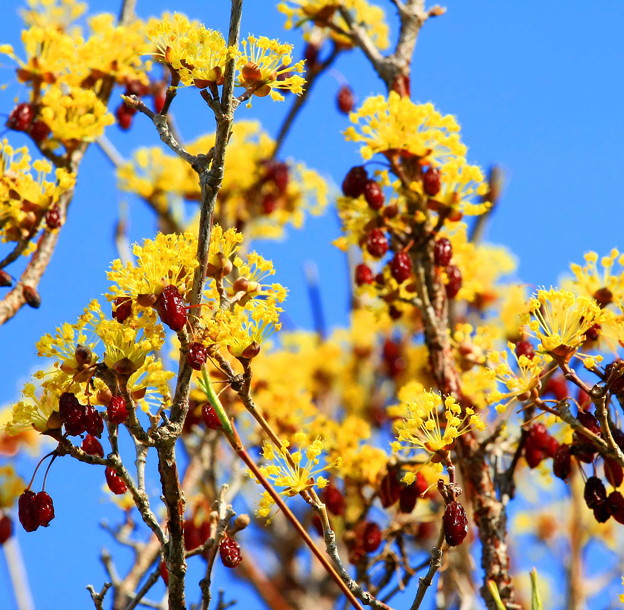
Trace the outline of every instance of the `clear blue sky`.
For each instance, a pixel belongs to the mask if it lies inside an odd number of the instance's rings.
[[[422,32],[416,53],[412,84],[413,100],[434,102],[441,111],[458,116],[471,161],[486,166],[495,162],[505,167],[509,181],[486,238],[508,246],[520,259],[519,278],[532,285],[550,285],[589,248],[604,253],[622,244],[621,181],[624,137],[622,67],[624,60],[624,4],[619,0],[608,0],[593,7],[584,2],[503,2],[491,0],[468,2],[449,1],[447,15],[429,22]],[[85,304],[107,289],[104,272],[115,254],[111,237],[120,199],[111,171],[99,151],[92,148],[84,165],[75,201],[53,262],[41,285],[42,309],[25,309],[0,331],[0,404],[14,400],[22,384],[36,365],[34,342],[54,326],[75,318]],[[102,500],[101,482],[84,476],[87,467],[65,459],[53,468],[48,486],[55,499],[57,517],[50,528],[30,535],[18,530],[38,608],[56,610],[61,590],[66,609],[90,607],[84,584],[102,585],[103,575],[96,556],[101,545],[112,546],[96,526],[103,513],[115,517]],[[326,317],[333,324],[345,321],[346,301],[344,259],[327,243],[339,233],[332,210],[324,218],[313,221],[283,243],[256,246],[276,263],[279,280],[291,289],[287,313],[295,325],[308,328],[312,322],[301,268],[307,259],[318,261]],[[335,110],[336,81],[329,76],[313,90],[311,106],[305,110],[284,148],[284,154],[302,160],[339,184],[347,169],[358,162],[356,147],[339,136],[348,121]],[[298,56],[303,48],[297,33],[281,31],[283,19],[271,1],[246,0],[242,32],[264,34],[295,42]],[[359,99],[382,91],[382,84],[356,52],[340,59],[335,68],[345,74]],[[212,131],[212,119],[198,97],[186,90],[175,107],[183,135],[190,139],[200,131]],[[177,1],[174,8],[215,28],[227,28],[227,2]],[[241,106],[238,118],[259,117],[273,135],[289,104],[257,100],[250,111]],[[135,146],[156,144],[158,138],[145,124],[124,135],[112,127],[109,135],[125,155]],[[139,202],[131,202],[131,239],[137,240],[153,231],[152,219]],[[4,7],[0,28],[0,42],[18,43],[20,23],[13,8]],[[161,0],[138,2],[141,17],[174,7]],[[25,91],[13,88],[0,91],[0,112],[9,113],[15,95]],[[0,608],[12,608],[4,593],[7,589],[6,566],[0,558]],[[118,8],[115,1],[92,2],[93,11]],[[0,84],[12,78],[7,68],[0,68]],[[23,476],[29,476],[32,466],[21,462]],[[389,1],[377,0],[391,12]]]

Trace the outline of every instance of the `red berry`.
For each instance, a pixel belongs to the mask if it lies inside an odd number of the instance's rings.
[[[544,385],[543,390],[544,395],[548,394],[553,395],[555,399],[559,401],[568,398],[569,394],[567,382],[562,375],[553,375],[548,379]]]
[[[20,496],[18,500],[18,518],[25,531],[30,532],[35,531],[40,525],[35,509],[34,499],[36,494],[30,490],[26,489]]]
[[[369,180],[365,183],[364,194],[365,199],[369,207],[374,210],[378,210],[383,207],[385,199],[381,186],[375,180]]]
[[[289,179],[289,169],[287,163],[276,161],[271,161],[266,166],[266,173],[265,178],[275,184],[279,193],[282,194],[286,191]]]
[[[195,342],[188,345],[188,349],[187,360],[191,368],[195,370],[201,370],[207,358],[207,347],[200,343]]]
[[[35,116],[35,108],[34,104],[24,102],[16,105],[10,113],[5,126],[9,129],[17,131],[26,131],[30,128]]]
[[[90,455],[96,455],[94,456],[104,457],[104,451],[102,446],[99,440],[94,436],[87,434],[84,439],[82,443],[81,448],[84,452]]]
[[[543,451],[534,445],[527,444],[524,449],[524,453],[527,463],[532,470],[537,467],[545,457],[545,455]]]
[[[624,525],[624,498],[619,491],[612,491],[607,498],[605,503],[608,510],[611,516],[613,516],[615,520]]]
[[[578,412],[577,418],[582,425],[590,431],[599,436],[601,435],[600,424],[595,416],[591,412],[580,409]],[[588,439],[583,434],[575,432],[574,435],[574,440],[585,443]]]
[[[605,458],[604,463],[604,468],[605,476],[607,480],[612,486],[616,488],[620,486],[624,480],[624,472],[621,465],[615,460],[610,458]]]
[[[12,520],[6,515],[0,514],[0,546],[4,544],[11,536],[13,532],[13,527]]]
[[[445,267],[449,265],[452,259],[453,253],[452,245],[449,239],[443,237],[436,240],[434,244],[434,263],[441,267]]]
[[[547,440],[543,448],[545,455],[550,458],[554,458],[559,445],[558,441],[552,436],[548,434]]]
[[[166,99],[166,90],[163,88],[157,92],[153,94],[153,103],[154,111],[158,114],[162,113]]]
[[[597,476],[592,476],[587,479],[584,490],[584,498],[586,503],[589,508],[593,509],[605,502],[607,495],[603,482]]]
[[[74,394],[65,392],[59,397],[59,414],[68,435],[79,435],[86,431],[85,422],[85,406],[81,405]]]
[[[515,348],[516,357],[521,358],[519,357],[524,356],[530,359],[533,359],[535,355],[535,351],[530,341],[525,340],[521,340],[516,343]]]
[[[222,540],[219,546],[220,557],[224,566],[230,568],[235,568],[242,562],[242,558],[240,546],[235,540],[226,536]]]
[[[366,241],[366,249],[374,258],[380,258],[385,255],[389,248],[389,245],[386,236],[382,230],[374,227],[368,235]]]
[[[355,282],[357,286],[361,286],[367,284],[372,284],[374,281],[374,276],[373,272],[369,266],[363,263],[361,263],[356,266],[355,271]]]
[[[120,323],[123,323],[131,315],[132,311],[132,300],[127,297],[116,297],[113,301],[113,308],[112,317]]]
[[[148,85],[145,84],[139,80],[131,80],[126,83],[125,95],[128,96],[134,95],[138,97],[142,97],[148,93],[149,89]]]
[[[277,209],[278,203],[278,198],[272,193],[267,193],[263,198],[261,204],[263,213],[267,215],[271,214]]]
[[[52,499],[46,491],[40,491],[33,497],[33,510],[38,522],[40,526],[47,527],[51,521],[55,516],[53,503]]]
[[[343,494],[333,483],[329,483],[321,492],[321,499],[331,513],[337,516],[344,515],[346,507],[345,499]]]
[[[127,490],[127,486],[123,479],[119,475],[113,468],[107,467],[105,471],[105,476],[107,484],[111,492],[117,495],[123,495]]]
[[[47,124],[43,121],[38,119],[33,122],[29,131],[29,135],[35,143],[39,145],[50,136],[51,130]]]
[[[594,517],[598,523],[605,523],[611,516],[607,503],[608,502],[604,501],[599,504],[593,509]]]
[[[435,197],[439,192],[441,188],[441,174],[440,170],[436,168],[430,167],[423,173],[422,177],[423,189],[426,194],[431,197]]]
[[[347,173],[342,183],[342,191],[345,196],[356,198],[363,194],[368,180],[367,170],[362,166],[353,166]]]
[[[86,432],[96,437],[100,437],[104,428],[104,423],[101,414],[91,405],[87,405],[85,408],[84,418],[83,422],[85,427]]]
[[[320,44],[308,42],[305,47],[303,56],[306,62],[306,67],[308,71],[313,70],[317,63],[320,50]]]
[[[450,546],[457,546],[462,543],[466,536],[468,531],[468,519],[464,508],[458,501],[453,501],[446,506],[443,517],[443,525],[446,543]]]
[[[125,131],[129,130],[132,124],[135,113],[136,115],[136,110],[127,106],[123,103],[116,108],[115,114],[117,121],[118,125],[121,129]]]
[[[161,321],[173,330],[177,332],[183,329],[187,321],[187,313],[183,299],[175,285],[167,285],[158,296],[154,306],[159,314]]]
[[[212,429],[222,429],[222,424],[213,406],[207,403],[202,406],[202,417],[205,424],[207,428]]]
[[[592,341],[596,341],[599,339],[600,335],[601,325],[599,324],[595,324],[586,331],[585,335],[587,340]]]
[[[419,495],[419,490],[416,483],[410,485],[406,485],[402,487],[399,498],[399,509],[401,513],[410,514],[415,508]]]
[[[365,523],[364,527],[362,529],[362,548],[368,553],[376,551],[382,542],[382,533],[378,524],[374,522],[370,521]]]
[[[378,492],[381,503],[384,508],[394,505],[399,499],[402,487],[396,469],[389,469],[380,482]]]
[[[166,564],[164,560],[161,560],[159,565],[160,575],[166,586],[168,586],[169,579],[169,575],[168,570]]]
[[[48,229],[52,230],[57,229],[61,226],[61,222],[60,209],[58,205],[54,205],[46,212],[45,219],[46,225]]]
[[[462,276],[461,272],[457,266],[453,265],[446,266],[446,272],[448,280],[445,287],[447,298],[452,299],[456,296],[461,288],[462,284]]]
[[[111,399],[107,407],[107,413],[109,422],[113,424],[120,424],[126,421],[128,414],[126,401],[122,395],[114,395]]]
[[[339,90],[336,97],[336,103],[339,111],[344,114],[348,114],[352,111],[355,104],[355,97],[352,89],[347,85],[343,85]]]
[[[390,271],[393,278],[400,284],[407,280],[412,275],[412,263],[409,255],[405,252],[398,252],[390,262]]]
[[[192,550],[197,548],[202,545],[205,542],[203,541],[200,528],[196,525],[193,519],[188,519],[184,521],[184,542],[186,550]]]

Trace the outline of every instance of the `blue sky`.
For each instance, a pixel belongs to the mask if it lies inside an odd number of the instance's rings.
[[[621,32],[624,27],[624,3],[610,0],[590,9],[581,1],[465,2],[450,1],[447,15],[430,21],[422,31],[417,47],[412,80],[412,99],[432,102],[443,112],[457,115],[472,163],[503,165],[508,182],[487,234],[488,241],[508,246],[520,261],[518,277],[532,286],[552,284],[590,248],[606,254],[612,247],[622,247],[621,181],[624,137],[621,70],[624,60]],[[106,290],[105,270],[116,255],[111,237],[121,196],[116,190],[110,167],[94,147],[85,161],[76,196],[55,257],[41,285],[42,306],[38,311],[26,308],[0,331],[0,405],[12,400],[36,364],[34,342],[54,326],[74,319],[87,302]],[[96,557],[99,548],[110,541],[96,528],[102,512],[114,516],[102,499],[101,482],[84,476],[86,466],[63,460],[53,468],[48,485],[57,505],[57,518],[47,530],[28,535],[18,531],[39,609],[58,608],[52,591],[62,588],[67,608],[87,607],[85,583],[101,584],[103,576]],[[279,280],[291,289],[287,311],[293,325],[310,328],[312,321],[303,275],[303,265],[312,259],[319,267],[323,305],[330,325],[345,321],[347,297],[345,260],[328,242],[339,234],[331,208],[324,218],[311,220],[303,231],[290,231],[288,240],[278,243],[258,243],[257,248],[275,262]],[[334,98],[339,84],[331,75],[315,87],[310,102],[283,148],[284,156],[297,158],[339,185],[347,169],[358,162],[357,148],[339,135],[349,121],[335,110]],[[303,47],[297,33],[282,31],[283,19],[271,1],[247,0],[241,31],[272,36],[295,43],[297,57]],[[185,90],[174,107],[183,135],[191,140],[200,131],[212,131],[212,119],[196,94]],[[335,64],[361,99],[383,91],[381,83],[357,53],[349,53]],[[177,2],[175,8],[216,28],[227,28],[227,2]],[[257,100],[251,109],[240,107],[237,118],[259,118],[273,136],[290,104]],[[109,136],[126,156],[135,146],[156,144],[158,137],[141,120],[128,135],[111,128]],[[134,241],[153,232],[152,218],[139,202],[130,201],[130,234]],[[5,8],[0,23],[0,41],[18,45],[20,23],[13,9]],[[0,112],[9,113],[16,95],[24,97],[23,89],[0,90]],[[172,6],[161,0],[138,3],[139,15],[157,14]],[[92,11],[118,10],[115,2],[92,2]],[[7,588],[6,567],[0,558],[0,592]],[[10,69],[0,66],[0,84],[10,81]],[[31,472],[31,463],[21,463],[25,478]],[[391,12],[390,2],[377,1]]]

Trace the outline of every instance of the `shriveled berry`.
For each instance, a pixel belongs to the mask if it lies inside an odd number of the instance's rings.
[[[599,504],[593,509],[594,517],[598,523],[604,523],[610,519],[611,515],[607,503],[604,501]]]
[[[104,428],[104,423],[101,415],[94,406],[88,404],[85,408],[83,423],[84,421],[85,430],[90,434],[97,437],[100,437]]]
[[[46,212],[45,219],[46,225],[48,229],[52,230],[57,229],[61,226],[61,222],[60,209],[58,205],[54,205]]]
[[[563,400],[569,397],[569,392],[567,382],[562,375],[552,375],[546,382],[543,387],[543,395],[550,394],[558,401]]]
[[[113,302],[113,308],[112,317],[119,322],[122,323],[131,315],[132,311],[132,300],[128,297],[116,297]]]
[[[355,268],[355,282],[357,286],[361,286],[367,284],[372,284],[374,281],[374,274],[370,267],[364,263],[359,263]]]
[[[577,418],[582,425],[590,431],[599,436],[601,435],[600,423],[597,419],[591,412],[580,409],[578,413]],[[576,432],[574,434],[574,440],[580,442],[586,442],[589,440],[583,434]]]
[[[32,124],[29,131],[29,135],[36,144],[40,145],[45,140],[50,136],[51,130],[49,126],[42,120],[36,119]]]
[[[10,113],[5,126],[9,129],[17,131],[26,131],[30,128],[35,116],[35,108],[34,104],[23,102],[15,106]]]
[[[18,502],[18,518],[25,531],[30,532],[35,531],[40,525],[35,509],[34,499],[36,494],[30,490],[26,489],[19,497]]]
[[[81,444],[81,449],[86,453],[90,455],[96,455],[94,456],[104,457],[104,451],[102,446],[99,440],[94,436],[90,434],[87,434]]]
[[[591,509],[595,508],[605,501],[607,496],[605,487],[601,479],[595,476],[592,476],[587,479],[584,490],[584,498],[587,505]]]
[[[355,97],[353,91],[349,86],[345,84],[339,90],[336,97],[336,101],[337,107],[340,112],[344,114],[348,114],[352,111],[355,104]]]
[[[384,232],[378,228],[374,228],[368,235],[366,241],[366,249],[374,258],[380,258],[385,255],[389,248],[388,240]]]
[[[107,407],[107,413],[109,422],[113,424],[120,424],[126,421],[128,415],[128,411],[126,401],[122,395],[114,395],[111,399]]]
[[[125,131],[129,130],[132,124],[135,113],[136,115],[136,110],[127,106],[123,103],[116,108],[115,115],[119,128]]]
[[[610,514],[614,519],[620,523],[624,524],[624,496],[622,496],[621,492],[613,490],[609,495],[606,500],[606,506]]]
[[[329,483],[321,492],[321,499],[331,513],[337,516],[340,516],[344,514],[346,507],[345,499],[343,494],[333,483]]]
[[[362,166],[353,166],[347,173],[342,183],[342,191],[345,196],[356,198],[363,194],[368,178],[367,170]]]
[[[462,284],[462,276],[461,272],[457,266],[453,265],[447,265],[446,270],[447,278],[448,280],[445,287],[447,298],[452,299],[456,296],[461,288]]]
[[[202,406],[202,417],[205,424],[207,428],[212,429],[222,429],[222,424],[213,406],[207,403]]]
[[[405,282],[412,274],[412,262],[409,256],[406,252],[397,252],[390,262],[390,271],[393,278],[399,283]]]
[[[445,509],[443,517],[443,524],[445,539],[449,546],[457,546],[463,542],[468,532],[468,519],[464,508],[460,503],[455,500],[448,504]]]
[[[404,485],[401,490],[399,498],[399,509],[401,513],[410,514],[415,508],[419,495],[419,490],[417,485],[414,483],[410,485]]]
[[[107,484],[111,492],[117,495],[123,495],[127,490],[127,485],[115,470],[111,467],[107,467],[105,471],[105,476]]]
[[[46,491],[40,491],[33,497],[33,509],[40,526],[48,527],[50,522],[54,519],[55,515],[53,503],[52,499]]]
[[[423,174],[422,177],[423,189],[426,194],[431,197],[435,197],[439,192],[441,188],[441,173],[439,169],[433,167],[429,167]]]
[[[452,245],[449,239],[443,237],[436,240],[434,244],[434,263],[441,267],[445,267],[449,265],[452,259],[453,253]]]
[[[219,551],[222,562],[225,567],[234,568],[238,566],[242,561],[242,556],[240,546],[235,540],[227,536],[222,539],[222,540],[219,546]]]
[[[515,352],[518,357],[524,356],[530,359],[533,359],[535,355],[535,351],[533,346],[530,341],[525,340],[521,340],[516,343],[515,348]]]
[[[382,533],[381,529],[377,523],[372,521],[367,521],[362,529],[362,536],[361,540],[363,549],[368,553],[376,551],[379,547],[382,541]]]
[[[65,392],[59,397],[59,414],[68,435],[79,435],[86,431],[85,422],[85,407],[81,405],[74,394]]]
[[[195,370],[201,370],[206,361],[207,357],[207,347],[200,343],[194,342],[188,345],[188,349],[187,360],[191,368]]]
[[[0,514],[0,546],[4,544],[11,536],[13,532],[13,524],[11,519],[8,515]]]
[[[378,210],[383,207],[385,199],[382,189],[376,181],[372,180],[368,180],[365,185],[364,190],[364,197],[369,207],[374,210]]]
[[[610,458],[605,458],[604,463],[604,468],[605,476],[607,480],[612,486],[616,488],[620,486],[624,480],[624,472],[621,465],[615,460]]]
[[[183,329],[187,321],[187,313],[183,299],[175,285],[167,285],[156,299],[154,306],[159,314],[161,321],[173,330],[177,332]]]
[[[524,448],[524,453],[527,463],[532,470],[537,467],[545,457],[544,451],[540,449],[534,445],[530,444],[526,444]]]
[[[382,506],[386,508],[395,504],[399,499],[402,487],[396,469],[390,468],[381,480],[379,486],[378,493]]]

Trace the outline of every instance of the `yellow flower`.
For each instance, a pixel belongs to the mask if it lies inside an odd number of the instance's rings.
[[[16,475],[14,468],[10,463],[4,466],[0,466],[0,509],[12,507],[16,500],[26,487],[25,481]]]
[[[346,140],[363,143],[360,153],[364,159],[370,159],[375,153],[408,153],[417,157],[422,164],[441,165],[452,157],[464,158],[467,148],[461,142],[459,133],[460,128],[454,116],[449,115],[445,116],[436,111],[432,104],[414,104],[409,98],[400,96],[394,92],[390,92],[388,99],[383,96],[368,97],[357,111],[350,114],[350,121],[360,128],[350,127],[344,132]]]
[[[53,26],[57,29],[64,30],[81,16],[88,8],[86,3],[75,0],[25,0],[29,8],[19,11],[23,20],[27,25],[31,26],[48,27]]]
[[[46,432],[49,428],[49,420],[54,411],[58,411],[59,401],[61,391],[44,387],[38,393],[36,386],[32,383],[26,383],[23,388],[22,393],[22,400],[18,401],[12,408],[11,419],[6,425],[5,430],[8,434],[18,434],[25,430],[33,429],[41,433]],[[60,428],[60,420],[53,426],[53,428]]]
[[[259,37],[249,36],[246,40],[242,41],[243,51],[238,59],[240,72],[236,84],[245,88],[254,95],[261,97],[270,95],[272,99],[280,101],[285,98],[275,89],[288,90],[296,94],[301,94],[306,80],[296,74],[304,71],[304,62],[300,61],[292,65],[292,45],[281,43],[263,36]]]
[[[589,252],[585,254],[585,265],[571,264],[571,270],[575,277],[572,281],[573,290],[584,296],[594,298],[601,307],[620,300],[624,298],[624,255],[616,249],[612,249],[608,256],[600,258],[601,271],[598,267],[599,258],[597,253]],[[617,271],[614,272],[617,264]]]

